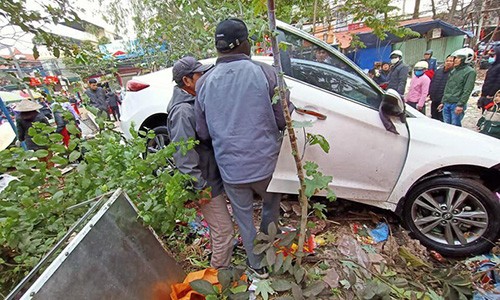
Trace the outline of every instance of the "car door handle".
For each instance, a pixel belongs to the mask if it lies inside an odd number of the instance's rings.
[[[295,108],[295,111],[300,114],[304,115],[305,114],[317,117],[320,120],[324,120],[328,117],[327,116],[318,112],[311,110],[299,108]]]

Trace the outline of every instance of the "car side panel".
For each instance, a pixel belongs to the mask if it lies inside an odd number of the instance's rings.
[[[407,137],[407,128],[400,122],[394,122],[400,135],[386,131],[381,122],[378,111],[329,92],[314,87],[293,79],[287,78],[287,83],[291,91],[291,99],[295,106],[316,111],[327,116],[327,120],[322,120],[295,112],[292,117],[294,121],[312,121],[313,127],[306,128],[306,132],[321,134],[327,139],[331,147],[330,152],[326,153],[317,145],[304,147],[305,135],[302,129],[295,129],[300,153],[305,152],[303,161],[311,161],[318,164],[320,170],[326,175],[332,175],[334,179],[330,186],[340,198],[370,203],[387,201],[398,179],[404,164],[408,142]],[[297,193],[299,185],[288,137],[284,138],[278,161],[277,166],[268,190],[272,192]]]

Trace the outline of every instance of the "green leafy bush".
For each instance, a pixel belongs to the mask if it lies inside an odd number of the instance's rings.
[[[137,205],[140,216],[145,224],[152,226],[159,235],[170,235],[176,227],[176,221],[187,222],[194,216],[194,210],[184,208],[184,202],[195,197],[189,187],[190,177],[174,170],[168,162],[179,145],[185,152],[194,146],[195,142],[191,141],[181,144],[172,144],[156,153],[147,155],[143,160],[146,140],[135,133],[133,139],[125,141],[119,133],[109,129],[102,130],[94,139],[86,140],[72,139],[67,150],[61,143],[62,136],[54,132],[54,128],[43,124],[37,124],[32,129],[34,140],[45,146],[47,150],[25,151],[19,148],[13,148],[0,152],[0,173],[7,173],[17,178],[0,195],[0,291],[5,296],[33,267],[86,211],[89,206],[68,210],[68,207],[119,188],[123,189]],[[69,164],[73,162],[73,170],[63,175],[61,170]],[[77,133],[75,125],[70,123],[67,127],[70,132]]]

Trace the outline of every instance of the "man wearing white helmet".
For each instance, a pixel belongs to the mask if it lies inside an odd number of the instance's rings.
[[[454,70],[452,70],[444,91],[441,105],[438,108],[438,110],[442,109],[443,117],[443,121],[452,125],[461,126],[461,121],[464,116],[468,101],[474,87],[476,76],[477,74],[470,64],[474,61],[474,51],[469,48],[463,48],[454,52],[451,56],[454,56]]]
[[[390,57],[392,66],[391,70],[388,76],[388,89],[395,89],[403,98],[405,91],[405,89],[408,77],[409,69],[408,65],[404,64],[402,60],[403,56],[402,52],[400,50],[396,50],[391,53]]]
[[[420,112],[425,113],[424,109],[425,105],[426,98],[428,94],[431,80],[425,73],[428,68],[428,63],[425,61],[420,61],[415,64],[413,71],[414,71],[414,75],[411,80],[410,85],[409,91],[405,99],[406,103],[420,111]]]

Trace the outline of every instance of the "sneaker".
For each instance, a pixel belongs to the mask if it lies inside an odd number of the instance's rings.
[[[267,279],[269,276],[269,274],[266,267],[263,267],[258,269],[251,266],[250,265],[247,259],[247,266],[248,268],[255,277],[261,279]]]

